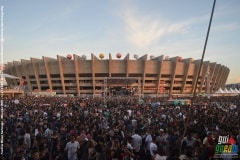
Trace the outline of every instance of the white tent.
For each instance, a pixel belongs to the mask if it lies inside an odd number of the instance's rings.
[[[230,91],[226,88],[222,91],[224,91],[224,93],[230,93]]]
[[[215,93],[216,94],[221,94],[225,92],[221,89],[223,88],[219,88]]]
[[[223,91],[220,87],[213,95],[214,96],[234,96],[240,93],[240,91],[235,88],[235,89],[230,88],[229,91],[226,87]]]
[[[211,95],[213,96],[220,96],[224,95],[224,90],[223,92],[222,88],[219,88],[218,90],[214,92],[215,93]]]
[[[235,92],[231,87],[229,90],[230,93],[235,93]]]
[[[4,86],[8,86],[7,82],[5,78],[3,78],[2,86],[3,85]]]
[[[3,86],[8,86],[6,79],[6,78],[13,79],[20,79],[20,78],[15,76],[4,73],[2,73],[0,74],[1,76],[1,80],[3,77]]]
[[[234,89],[235,93],[240,93],[240,91],[236,88]]]

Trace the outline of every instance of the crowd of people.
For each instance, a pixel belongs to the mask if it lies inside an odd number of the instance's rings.
[[[168,99],[160,97],[143,97],[141,98],[132,96],[112,97],[47,97],[26,96],[16,99],[4,98],[2,103],[3,123],[3,152],[2,159],[11,160],[164,160],[185,159],[204,160],[213,159],[215,152],[215,147],[218,143],[218,137],[227,135],[235,140],[236,145],[240,145],[240,96],[224,97],[195,97],[194,103],[185,105],[179,104],[175,105],[166,103]],[[158,105],[151,105],[158,101]]]

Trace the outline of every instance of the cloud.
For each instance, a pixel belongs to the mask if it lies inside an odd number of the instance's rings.
[[[185,20],[182,21],[172,22],[170,20],[158,19],[150,17],[152,16],[143,15],[133,10],[125,10],[125,12],[122,17],[124,23],[126,27],[126,36],[128,41],[138,47],[147,47],[151,44],[162,39],[166,36],[174,34],[179,34],[179,35],[188,33],[193,25],[201,23],[206,22],[206,16],[199,17]]]
[[[141,16],[137,16],[132,13],[133,12],[129,12],[125,14],[124,13],[123,19],[126,27],[126,31],[127,39],[133,44],[139,47],[140,46],[146,46],[152,43],[152,41],[156,40],[157,39],[163,35],[165,31],[165,27],[162,27],[158,21],[152,21],[147,17]]]
[[[240,30],[240,24],[238,23],[225,23],[221,24],[218,25],[214,26],[213,27],[215,32],[220,32],[233,31]]]
[[[65,41],[69,40],[65,37],[50,37],[46,39],[47,43],[50,44],[59,44],[57,43]]]

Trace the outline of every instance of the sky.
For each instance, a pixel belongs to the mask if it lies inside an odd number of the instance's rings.
[[[201,59],[205,42],[214,0],[111,0],[23,0],[19,1],[7,0],[0,0],[0,4],[3,9],[1,15],[3,22],[1,30],[3,39],[2,50],[4,63],[23,60],[24,59],[48,57],[57,59],[57,55],[64,56],[68,54],[86,55],[87,59],[91,59],[91,53],[97,56],[101,53],[104,53],[107,59],[110,52],[113,57],[118,53],[122,53],[122,58],[129,54],[131,59],[136,54],[140,57],[146,54],[154,56],[158,56],[162,55],[172,57],[178,56],[185,58]],[[227,83],[240,83],[240,0],[216,0],[215,8],[204,59],[204,61],[216,62],[229,68],[230,72]]]

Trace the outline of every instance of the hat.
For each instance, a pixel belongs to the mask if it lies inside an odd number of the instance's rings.
[[[164,132],[164,129],[160,129],[160,132]]]

